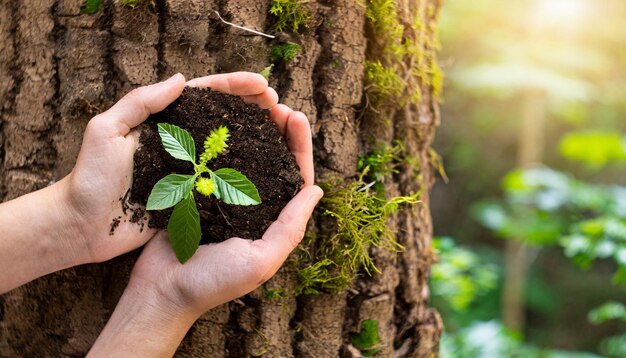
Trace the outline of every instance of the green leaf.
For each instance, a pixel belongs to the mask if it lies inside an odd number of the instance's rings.
[[[195,143],[193,138],[189,132],[177,126],[165,123],[158,123],[158,131],[165,149],[169,153],[175,158],[178,159],[188,161],[195,164],[196,156]]]
[[[153,188],[147,202],[146,207],[147,210],[162,210],[175,205],[179,202],[191,192],[195,180],[195,176],[189,175],[170,174],[157,182]]]
[[[100,9],[102,4],[102,0],[85,0],[81,8],[80,14],[93,14],[97,13]]]
[[[273,67],[275,65],[271,64],[270,65],[264,68],[259,74],[260,74],[267,80],[269,80],[270,76],[271,76]]]
[[[624,304],[614,301],[609,301],[594,309],[588,313],[588,319],[591,323],[595,324],[599,324],[611,320],[620,320],[626,322],[626,307]]]
[[[185,199],[181,201],[176,205],[172,214],[169,220],[167,229],[170,243],[178,260],[182,263],[184,263],[191,258],[198,248],[201,236],[200,218],[193,195],[188,195]]]
[[[254,184],[248,180],[246,176],[236,170],[228,168],[223,168],[212,172],[211,176],[216,186],[214,194],[217,198],[228,204],[243,205],[257,205],[261,203],[261,199]]]
[[[598,170],[611,163],[626,161],[626,140],[620,132],[598,131],[589,131],[585,132],[575,132],[566,134],[561,140],[559,144],[559,150],[561,155],[569,160],[582,162],[592,169]]]

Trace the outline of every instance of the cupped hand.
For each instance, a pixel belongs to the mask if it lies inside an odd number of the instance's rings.
[[[187,83],[180,73],[163,82],[133,90],[105,112],[95,117],[89,122],[85,132],[81,149],[75,166],[70,174],[58,183],[76,228],[71,247],[75,247],[81,249],[80,263],[104,261],[139,247],[156,235],[157,231],[131,222],[133,211],[123,209],[125,195],[132,185],[133,157],[139,141],[139,131],[135,128],[151,114],[162,110],[180,96],[186,84],[193,86],[203,79],[193,80]],[[262,76],[252,73],[241,72],[211,76],[205,78],[215,90],[242,96],[245,100],[256,103],[266,108],[273,106],[277,101],[276,93]],[[111,226],[114,220],[120,223],[110,236]]]
[[[299,243],[304,235],[307,223],[315,206],[323,195],[322,190],[313,184],[314,177],[311,132],[309,122],[303,113],[297,112],[282,104],[276,104],[277,98],[273,97],[269,101],[262,97],[243,97],[248,101],[259,104],[263,107],[271,107],[270,117],[286,140],[290,149],[295,156],[305,182],[301,190],[282,211],[277,219],[259,240],[252,241],[239,238],[231,238],[221,243],[201,245],[193,257],[183,265],[176,258],[168,241],[167,232],[160,232],[146,246],[137,263],[131,277],[131,286],[148,287],[155,288],[161,297],[161,303],[173,306],[196,317],[214,307],[250,292],[274,275],[291,252]],[[216,88],[217,81],[222,81],[222,77],[210,76],[189,81],[188,85]],[[230,86],[222,86],[221,89],[230,89],[230,93],[238,93],[237,84],[233,81]]]
[[[314,176],[311,132],[309,123],[305,115],[277,102],[278,98],[275,91],[267,86],[267,81],[257,74],[245,73],[206,76],[186,82],[188,86],[204,87],[241,96],[246,101],[257,104],[263,108],[271,108],[270,117],[286,140],[299,165],[304,182],[300,192],[291,200],[261,238],[255,241],[233,238],[220,243],[200,246],[194,256],[183,265],[178,261],[170,245],[166,232],[161,231],[147,244],[135,266],[128,285],[109,321],[89,353],[90,357],[126,356],[130,357],[155,356],[172,356],[188,329],[201,314],[214,307],[250,292],[267,280],[275,273],[304,236],[307,222],[323,193],[319,187],[313,185]]]

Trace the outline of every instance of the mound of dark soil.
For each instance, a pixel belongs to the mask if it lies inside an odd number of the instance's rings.
[[[260,239],[267,228],[277,217],[281,210],[296,193],[303,183],[297,164],[286,143],[269,117],[269,111],[245,102],[238,97],[205,89],[186,88],[178,99],[161,112],[150,116],[141,126],[140,145],[134,156],[133,186],[130,195],[130,202],[145,205],[155,183],[169,173],[193,174],[192,164],[174,158],[163,149],[156,124],[164,122],[176,125],[189,131],[194,138],[198,155],[203,152],[203,144],[210,131],[222,125],[228,127],[231,136],[228,142],[228,149],[207,164],[212,170],[227,167],[240,171],[256,185],[263,203],[255,206],[241,206],[229,205],[219,201],[213,195],[209,198],[194,191],[201,219],[202,243],[219,242],[232,237],[239,237],[247,239]],[[151,211],[150,227],[165,229],[173,208],[161,211]]]

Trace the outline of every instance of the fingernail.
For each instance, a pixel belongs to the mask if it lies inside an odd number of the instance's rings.
[[[166,83],[171,83],[175,82],[182,76],[181,73],[177,73],[165,81],[163,82]]]
[[[309,200],[313,200],[316,202],[317,202],[323,197],[324,193],[322,189],[318,187],[317,186],[318,190],[314,190],[311,194],[309,198]]]

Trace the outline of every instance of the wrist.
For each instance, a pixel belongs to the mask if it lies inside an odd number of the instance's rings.
[[[172,356],[187,332],[198,317],[195,314],[170,301],[151,283],[131,278],[127,287],[110,319],[89,353],[90,357],[124,356],[128,357],[143,356]]]
[[[58,183],[32,193],[27,194],[5,203],[0,206],[0,271],[4,274],[0,281],[0,293],[7,291],[41,276],[82,263],[82,253],[81,244],[75,244],[77,219],[73,218],[65,203],[63,193],[63,183]]]
[[[56,244],[56,249],[60,250],[60,254],[65,260],[65,268],[93,262],[92,261],[84,230],[85,220],[83,220],[80,210],[76,206],[72,204],[68,176],[43,190],[49,190],[50,202],[50,220],[53,224],[49,235],[53,237]]]

